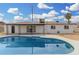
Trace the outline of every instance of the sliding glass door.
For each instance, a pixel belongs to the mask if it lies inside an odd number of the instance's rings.
[[[28,25],[27,28],[27,32],[30,33],[35,33],[36,31],[36,26],[34,25]]]

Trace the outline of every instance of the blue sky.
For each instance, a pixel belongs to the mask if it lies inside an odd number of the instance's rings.
[[[20,3],[22,4],[18,3],[19,4],[15,3],[8,3],[10,4],[6,3],[2,4],[0,2],[0,13],[3,13],[5,17],[4,18],[8,20],[12,20],[14,18],[12,17],[17,15],[19,14],[15,14],[7,13],[7,10],[10,8],[18,8],[19,10],[23,15],[23,17],[27,17],[27,15],[32,13],[30,6],[31,8],[31,4],[26,4],[22,3],[24,4]]]
[[[61,16],[65,14],[64,12],[66,11],[67,13],[67,11],[72,13],[73,16],[79,15],[79,12],[78,14],[79,10],[72,11],[70,10],[66,10],[66,6],[67,8],[67,9],[71,7],[71,6],[75,4],[73,3],[43,3],[38,5],[38,3],[0,3],[0,19],[4,20],[9,21],[14,21],[14,19],[16,19],[20,17],[21,19],[28,18],[30,17],[28,16],[32,14],[32,5],[33,7],[33,14],[38,14],[42,15],[43,13],[47,15],[47,14],[51,14],[52,13],[48,13],[53,10],[57,12],[58,14],[55,16]],[[62,14],[61,10],[64,10]],[[60,19],[59,21],[61,21]],[[42,6],[41,7],[41,5],[42,5]],[[12,9],[11,10],[11,8],[12,8]],[[13,14],[13,12],[14,12],[14,13]],[[54,12],[53,11],[53,13],[54,13]],[[17,17],[16,18],[16,16],[17,16]],[[53,16],[52,15],[52,17],[53,17]],[[2,18],[3,18],[4,19],[2,19]],[[58,20],[58,19],[57,18],[57,20]]]

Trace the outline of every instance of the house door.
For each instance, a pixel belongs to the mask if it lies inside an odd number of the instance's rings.
[[[31,34],[31,33],[35,33],[36,31],[36,27],[33,25],[28,25],[27,28],[27,32]]]
[[[11,29],[12,32],[10,33],[15,33],[15,26],[12,25],[12,31]]]

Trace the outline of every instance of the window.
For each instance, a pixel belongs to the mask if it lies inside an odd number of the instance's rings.
[[[36,32],[36,26],[32,25],[32,32]]]
[[[64,29],[69,29],[69,26],[64,26]]]
[[[44,19],[40,19],[40,23],[45,23],[45,20]]]
[[[55,26],[51,26],[51,29],[55,29]]]
[[[27,32],[36,32],[36,27],[33,25],[28,25],[27,28]]]

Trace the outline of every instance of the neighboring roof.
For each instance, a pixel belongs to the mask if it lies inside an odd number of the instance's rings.
[[[12,24],[17,25],[32,25],[30,24],[37,25],[67,25],[69,24],[65,23],[52,22],[48,22],[42,23],[38,23],[26,22],[18,22],[14,23],[7,23],[7,25],[14,25]],[[70,24],[68,25],[77,25],[76,23],[72,23]]]
[[[0,24],[6,24],[4,22],[0,22]]]

